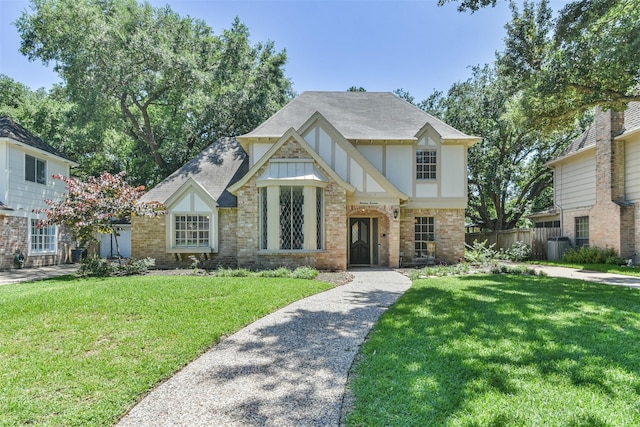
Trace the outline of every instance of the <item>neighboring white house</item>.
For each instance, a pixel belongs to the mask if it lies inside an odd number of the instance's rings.
[[[70,248],[70,240],[58,226],[38,228],[36,223],[45,216],[33,213],[34,209],[47,207],[44,201],[48,199],[58,199],[66,190],[63,182],[51,179],[53,174],[69,175],[70,168],[78,165],[57,150],[7,117],[0,117],[0,184],[0,269],[9,269],[15,267],[16,254],[21,254],[24,258],[24,266],[39,266],[57,264],[65,262]]]
[[[603,111],[597,108],[594,124],[579,137],[556,159],[548,164],[554,171],[554,193],[557,217],[560,221],[563,235],[570,238],[574,246],[590,245],[604,248],[608,247],[613,248],[624,258],[633,258],[637,262],[636,254],[640,253],[640,210],[636,207],[640,201],[640,102],[631,102],[625,112]]]
[[[467,148],[481,139],[463,133],[390,93],[350,92],[304,92],[251,132],[233,139],[224,139],[208,148],[145,195],[142,200],[164,202],[169,212],[164,219],[132,218],[132,251],[134,257],[154,257],[158,266],[186,265],[195,256],[210,264],[236,265],[244,267],[262,267],[308,265],[323,269],[344,269],[348,266],[397,266],[403,263],[421,262],[428,254],[446,262],[456,262],[464,255],[464,212],[467,201]]]

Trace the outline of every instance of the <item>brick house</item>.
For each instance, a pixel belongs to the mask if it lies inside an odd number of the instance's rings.
[[[71,238],[62,227],[54,226],[39,228],[35,224],[45,216],[33,213],[34,209],[47,207],[44,200],[60,198],[65,191],[64,183],[51,179],[52,174],[69,175],[70,168],[78,166],[46,142],[32,134],[20,125],[8,117],[0,117],[0,162],[2,173],[0,177],[0,270],[15,268],[14,257],[19,253],[24,256],[24,267],[33,267],[58,264],[66,261],[71,247]]]
[[[390,93],[350,92],[304,92],[251,132],[233,139],[223,139],[209,147],[146,194],[143,200],[165,202],[168,213],[164,218],[132,218],[132,255],[137,258],[154,257],[158,267],[188,266],[196,256],[206,266],[224,265],[257,268],[307,265],[326,270],[341,270],[351,266],[390,266],[418,262],[432,256],[445,262],[456,262],[464,255],[464,212],[467,200],[467,148],[481,139],[461,132]]]
[[[563,235],[570,238],[574,246],[588,245],[604,248],[614,248],[623,258],[633,258],[640,250],[640,209],[635,208],[640,200],[640,102],[631,102],[625,112],[604,111],[597,108],[593,125],[574,141],[559,157],[548,164],[554,171],[554,195],[557,217],[560,221]]]

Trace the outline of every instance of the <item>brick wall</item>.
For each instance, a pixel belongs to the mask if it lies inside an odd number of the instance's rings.
[[[205,254],[199,253],[186,253],[176,254],[166,252],[166,215],[154,218],[134,216],[132,220],[132,258],[139,259],[150,257],[155,259],[155,268],[190,268],[194,261],[188,257],[193,256],[199,260],[198,267],[203,268],[214,269],[220,266],[227,267],[237,267],[237,234],[236,208],[226,208],[218,210],[218,253],[209,253]]]
[[[15,252],[19,251],[25,255],[25,268],[38,267],[61,264],[70,261],[69,252],[72,246],[72,239],[65,227],[58,227],[58,245],[56,254],[46,255],[29,255],[29,232],[30,220],[29,218],[0,215],[0,270],[15,269],[14,260]]]
[[[415,258],[415,238],[414,219],[417,217],[434,217],[435,224],[436,246],[436,261],[443,261],[449,263],[456,263],[464,257],[464,248],[465,236],[464,226],[465,222],[464,213],[464,209],[402,209],[400,217],[400,247],[404,254],[404,261],[409,262]]]
[[[635,231],[633,206],[629,206],[624,200],[625,192],[624,182],[625,174],[624,141],[614,141],[614,137],[621,133],[624,125],[624,113],[606,111],[596,108],[596,203],[589,212],[589,235],[590,245],[603,248],[609,247],[614,249],[622,256],[631,255],[634,251],[634,237]],[[573,220],[566,226],[576,228]]]
[[[261,176],[268,164],[255,173],[253,178],[237,192],[238,204],[238,252],[238,266],[248,268],[271,268],[281,266],[293,267],[303,265],[311,266],[321,270],[344,270],[347,266],[347,258],[346,237],[347,233],[346,202],[346,191],[335,182],[331,181],[324,191],[324,241],[325,249],[320,251],[260,251],[260,221],[259,190],[256,184],[256,178]],[[310,158],[309,154],[292,139],[286,143],[274,154],[273,158],[294,159],[301,159]]]

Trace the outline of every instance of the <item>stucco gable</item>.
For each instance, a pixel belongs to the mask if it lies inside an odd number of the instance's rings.
[[[408,200],[409,196],[403,193],[384,176],[378,169],[337,130],[320,112],[316,111],[298,130],[299,135],[304,135],[319,125],[326,133],[330,135],[335,142],[388,193],[402,200]]]
[[[356,188],[341,178],[330,166],[304,139],[294,128],[289,128],[282,136],[269,150],[266,154],[259,159],[243,177],[229,188],[230,193],[236,194],[238,190],[248,183],[267,162],[287,143],[293,139],[309,156],[312,159],[335,181],[349,193],[353,193]]]

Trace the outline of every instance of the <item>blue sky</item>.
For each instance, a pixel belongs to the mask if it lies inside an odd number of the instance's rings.
[[[473,14],[457,12],[456,2],[437,8],[437,0],[403,0],[399,1],[361,0],[328,1],[322,0],[234,0],[151,0],[154,6],[169,4],[175,12],[204,20],[216,34],[229,27],[236,16],[250,28],[252,42],[273,40],[278,50],[286,49],[288,57],[286,72],[298,93],[308,90],[345,90],[351,86],[361,86],[370,91],[392,91],[399,88],[407,90],[419,101],[431,94],[434,89],[446,92],[452,84],[470,78],[470,66],[492,62],[496,51],[502,50],[506,24],[512,15],[505,0],[500,0],[497,7],[483,9]],[[38,62],[30,62],[19,53],[20,38],[13,23],[29,5],[28,0],[0,0],[0,72],[34,89],[42,87],[48,88],[59,79],[55,73]],[[550,0],[551,7],[557,12],[567,0]]]

